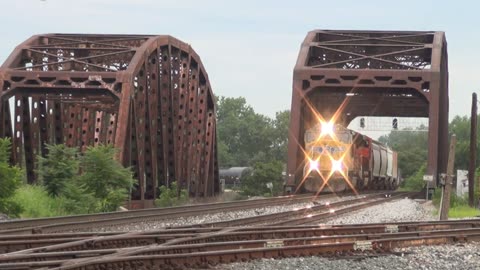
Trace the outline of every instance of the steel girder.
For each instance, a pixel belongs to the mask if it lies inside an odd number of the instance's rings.
[[[327,120],[333,117],[338,122],[348,125],[355,117],[366,116],[429,117],[427,174],[432,175],[437,183],[439,174],[446,171],[448,151],[448,67],[447,44],[444,32],[390,31],[315,30],[308,33],[303,43],[294,69],[290,129],[288,152],[289,153],[287,186],[296,187],[300,184],[303,165],[305,157],[302,150],[304,146],[303,137],[304,130],[316,122],[316,112]]]
[[[127,35],[48,34],[34,36],[17,46],[0,69],[0,137],[12,137],[13,147],[11,162],[25,166],[29,183],[35,183],[36,155],[46,155],[45,143],[61,143],[84,150],[89,146],[101,144],[112,144],[120,150],[118,157],[125,166],[131,166],[138,181],[132,193],[131,208],[151,206],[151,201],[157,197],[159,185],[167,185],[176,180],[180,187],[185,188],[194,196],[211,196],[219,192],[219,184],[216,145],[216,128],[214,98],[207,74],[199,57],[189,45],[169,36]]]

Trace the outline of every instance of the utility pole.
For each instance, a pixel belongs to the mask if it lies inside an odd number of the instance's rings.
[[[471,120],[470,137],[470,156],[468,176],[468,184],[469,206],[474,208],[474,194],[475,178],[476,156],[476,149],[477,127],[477,97],[476,93],[473,93],[472,96]]]
[[[448,162],[446,175],[443,176],[441,182],[445,179],[443,184],[442,191],[442,195],[440,213],[440,220],[448,220],[448,214],[450,203],[450,196],[452,188],[453,176],[455,153],[456,136],[454,133],[451,137],[449,152]]]

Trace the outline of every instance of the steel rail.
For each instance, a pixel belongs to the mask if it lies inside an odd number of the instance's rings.
[[[398,194],[376,200],[368,201],[337,209],[335,209],[336,205],[332,204],[330,210],[326,212],[315,214],[308,215],[301,218],[294,219],[290,219],[285,221],[279,221],[272,224],[275,225],[293,225],[310,224],[318,222],[318,221],[330,219],[344,214],[349,213],[383,203],[398,199],[407,195],[408,194]]]
[[[281,221],[290,220],[297,220],[297,218],[302,218],[316,212],[328,210],[343,206],[351,205],[362,204],[369,200],[376,199],[382,199],[384,200],[373,201],[370,205],[387,201],[404,196],[409,196],[417,193],[400,192],[398,193],[392,192],[382,192],[384,193],[371,194],[365,195],[359,198],[358,198],[330,203],[326,203],[306,208],[263,215],[223,221],[198,224],[199,225],[194,225],[180,226],[184,228],[197,227],[218,227],[239,226],[264,224],[269,222],[274,224],[278,223],[280,225]],[[393,197],[384,197],[390,195]]]
[[[113,212],[97,214],[82,215],[58,217],[20,220],[0,222],[0,235],[5,234],[28,234],[42,232],[53,232],[70,229],[71,230],[100,225],[129,223],[130,222],[136,222],[140,219],[150,220],[190,216],[202,214],[245,209],[285,203],[297,203],[315,200],[314,196],[307,196],[302,195],[298,196],[286,196],[271,198],[220,203],[215,203],[191,205],[175,207],[147,209],[121,212]],[[321,200],[325,198],[331,198],[336,195],[329,194],[322,196],[316,197],[316,199]]]
[[[76,254],[71,252],[43,254],[38,254],[29,257],[16,255],[2,258],[0,256],[0,269],[33,269],[41,267],[57,267],[61,269],[99,269],[110,267],[139,267],[134,269],[148,269],[141,267],[201,267],[223,263],[248,260],[266,257],[278,257],[324,255],[338,255],[351,254],[357,251],[380,252],[390,251],[394,248],[430,244],[442,244],[460,241],[480,240],[480,228],[470,228],[468,229],[456,229],[410,232],[396,232],[372,234],[368,233],[350,235],[283,238],[277,238],[260,240],[219,242],[196,244],[186,244],[174,246],[155,246],[138,249],[133,248],[117,250],[113,249],[94,251],[86,251]],[[107,255],[94,260],[74,258]],[[21,260],[33,258],[45,260],[40,262],[30,261],[26,262]],[[132,265],[130,264],[141,260],[141,264]]]
[[[64,243],[74,243],[75,249],[85,249],[78,246],[93,245],[102,243],[104,248],[109,247],[113,248],[117,247],[136,246],[147,244],[156,244],[163,243],[173,238],[176,231],[170,230],[167,232],[168,236],[162,236],[166,231],[164,230],[159,232],[139,232],[126,234],[122,235],[118,233],[94,234],[94,236],[102,236],[101,240],[86,233],[84,237],[78,237],[72,238],[74,234],[54,234],[50,238],[37,236],[31,237],[26,236],[20,239],[10,240],[13,238],[3,237],[0,234],[0,253],[5,253],[23,250],[27,248],[33,249],[58,244],[65,250]],[[407,194],[401,193],[390,197],[384,198],[385,194],[377,194],[365,196],[360,198],[337,202],[330,204],[325,204],[303,209],[309,211],[308,213],[316,213],[323,211],[319,214],[309,214],[307,219],[314,218],[309,221],[330,218],[337,215],[353,211],[404,196]],[[304,220],[307,213],[299,210],[290,211],[233,220],[205,224],[200,226],[207,228],[226,226],[233,226],[259,224],[270,221],[285,220],[281,222],[276,222],[277,225],[286,224],[296,224],[295,220]],[[198,225],[184,227],[179,232],[183,235],[188,236],[188,230],[197,230]],[[332,215],[331,210],[340,206],[344,207]],[[48,228],[63,226],[65,224],[53,224]],[[154,240],[148,235],[156,235]],[[373,201],[367,201],[372,199],[376,199]],[[72,226],[68,223],[67,226]],[[75,240],[79,241],[73,242]]]
[[[134,233],[101,233],[95,234],[81,233],[75,238],[76,234],[48,234],[0,236],[0,253],[11,253],[32,255],[41,252],[66,252],[72,250],[86,250],[96,248],[117,248],[141,245],[147,243],[163,243],[163,245],[196,244],[200,243],[266,239],[275,238],[308,237],[367,233],[372,234],[390,232],[413,232],[433,230],[480,228],[480,219],[466,220],[436,221],[363,224],[333,225],[327,225],[321,224],[313,226],[276,226],[260,227],[214,228],[182,229],[168,229],[156,231]],[[228,233],[218,233],[223,231],[228,231]],[[53,239],[49,243],[48,239]]]

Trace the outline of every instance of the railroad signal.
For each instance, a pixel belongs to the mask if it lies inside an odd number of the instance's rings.
[[[365,118],[360,118],[360,126],[361,128],[365,128]]]
[[[398,119],[397,118],[393,118],[392,125],[393,129],[398,129]]]

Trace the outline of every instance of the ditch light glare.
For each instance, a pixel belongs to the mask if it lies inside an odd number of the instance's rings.
[[[310,163],[310,171],[318,170],[319,164],[320,163],[316,160],[311,160]]]
[[[332,160],[332,170],[333,172],[338,171],[342,171],[342,161],[340,160]]]

